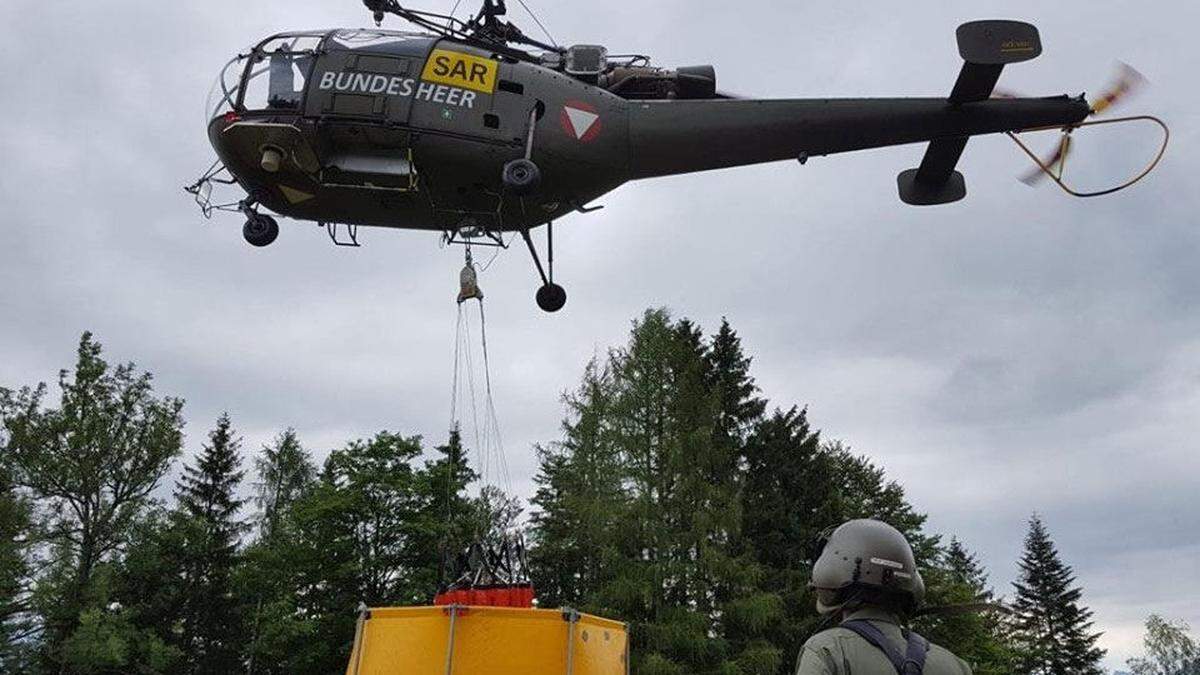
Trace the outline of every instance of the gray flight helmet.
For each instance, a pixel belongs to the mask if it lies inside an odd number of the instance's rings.
[[[925,585],[917,567],[911,546],[902,534],[892,526],[877,520],[863,519],[848,521],[833,531],[814,565],[809,587],[817,591],[819,611],[823,614],[833,613],[843,608],[853,596],[852,590],[860,590],[865,597],[895,597],[910,611],[920,604],[925,594]]]

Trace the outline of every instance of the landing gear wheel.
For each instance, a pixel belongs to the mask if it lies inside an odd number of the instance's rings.
[[[531,160],[522,158],[510,161],[503,167],[502,180],[505,187],[514,194],[521,196],[529,195],[535,191],[541,182],[541,172],[537,165]]]
[[[266,247],[275,241],[279,233],[279,227],[277,222],[273,217],[263,214],[252,214],[246,222],[243,228],[243,236],[248,243],[256,247]]]
[[[536,301],[540,309],[551,314],[557,312],[563,308],[566,302],[567,298],[566,292],[562,286],[552,283],[548,283],[539,288],[536,294]]]

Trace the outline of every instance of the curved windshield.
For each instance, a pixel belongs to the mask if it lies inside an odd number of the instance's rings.
[[[206,108],[209,120],[231,111],[288,110],[300,110],[305,84],[311,68],[316,50],[328,32],[322,31],[275,36],[229,61],[218,76],[210,91]]]
[[[206,122],[233,110],[236,103],[240,87],[240,79],[244,72],[246,56],[240,55],[230,60],[225,66],[217,77],[209,91],[205,110],[207,114]]]

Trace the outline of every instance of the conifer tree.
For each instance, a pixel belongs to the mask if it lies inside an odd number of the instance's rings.
[[[563,396],[568,415],[563,424],[563,440],[538,449],[540,470],[535,477],[536,491],[533,502],[530,561],[539,598],[549,606],[583,606],[602,614],[606,611],[595,591],[612,579],[616,554],[614,542],[607,535],[621,520],[625,505],[625,494],[622,486],[624,465],[611,440],[612,375],[608,367],[593,359],[586,368],[578,390]]]
[[[976,675],[1010,675],[1013,671],[1013,654],[1003,615],[993,611],[981,609],[975,611],[968,611],[929,615],[918,619],[916,627],[920,634],[950,650],[969,663]],[[924,571],[927,590],[926,604],[932,606],[981,605],[994,602],[994,592],[989,586],[987,572],[976,556],[953,536],[936,561]]]
[[[738,555],[733,547],[741,527],[740,482],[740,439],[756,414],[756,404],[745,401],[754,391],[735,335],[728,327],[710,343],[696,325],[686,320],[675,321],[663,310],[650,310],[635,324],[626,347],[611,352],[607,363],[590,365],[578,392],[569,398],[564,442],[542,449],[534,525],[534,562],[544,596],[575,599],[585,608],[625,618],[634,624],[634,669],[642,673],[710,672],[774,673],[780,662],[778,649],[760,637],[778,611],[778,599],[757,592],[758,567],[750,555]]]
[[[814,615],[814,600],[807,589],[809,559],[819,533],[836,520],[834,464],[822,450],[819,433],[810,428],[806,410],[793,408],[786,411],[777,410],[756,424],[744,447],[745,483],[742,494],[742,531],[739,546],[752,553],[763,571],[761,591],[775,596],[781,604],[782,615],[769,629],[770,640],[781,650],[783,672],[794,667],[801,645],[818,627],[820,619]]]
[[[717,395],[718,413],[714,431],[716,436],[738,445],[743,441],[753,426],[763,415],[766,409],[766,401],[758,396],[759,390],[750,372],[751,360],[743,351],[740,337],[725,318],[711,341],[711,346],[707,353],[706,358],[709,376]]]
[[[1041,519],[1036,514],[1030,519],[1023,557],[1019,562],[1020,578],[1014,585],[1016,591],[1014,633],[1019,672],[1035,675],[1091,675],[1103,672],[1099,664],[1106,652],[1095,645],[1101,634],[1092,632],[1092,612],[1080,604],[1082,593],[1071,568],[1063,563]]]
[[[239,607],[233,593],[233,573],[238,560],[238,548],[244,525],[237,518],[243,502],[236,494],[244,473],[241,469],[240,440],[234,436],[230,417],[224,413],[218,420],[194,466],[187,466],[176,487],[177,512],[173,526],[182,533],[184,544],[180,554],[184,579],[181,646],[188,663],[188,672],[205,675],[235,672],[239,665],[244,632],[241,625]]]

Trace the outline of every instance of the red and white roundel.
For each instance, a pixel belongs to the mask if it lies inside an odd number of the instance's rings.
[[[582,142],[589,142],[595,139],[600,133],[602,126],[601,118],[597,109],[593,106],[587,103],[579,101],[569,101],[564,104],[560,117],[560,122],[565,133],[569,136]]]

